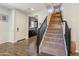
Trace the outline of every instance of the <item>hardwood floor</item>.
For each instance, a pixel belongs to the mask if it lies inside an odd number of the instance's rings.
[[[35,36],[33,37],[32,37],[28,39],[30,41],[25,40],[22,40],[15,43],[11,43],[7,42],[2,44],[0,44],[0,56],[37,56],[36,50],[37,52],[36,45],[36,41],[37,37]],[[52,56],[49,54],[41,53],[40,56]],[[79,53],[78,53],[74,55],[71,54],[71,56],[79,56]]]
[[[36,41],[37,37],[35,36],[33,37],[32,37],[28,39],[30,41],[28,41],[25,39],[22,40],[15,43],[5,42],[7,43],[0,44],[0,56],[36,56],[37,55],[36,50],[37,52],[36,47]]]
[[[31,37],[29,40],[29,47],[28,48],[29,52],[29,56],[37,56],[37,49],[36,44],[37,36],[33,36],[35,37]]]

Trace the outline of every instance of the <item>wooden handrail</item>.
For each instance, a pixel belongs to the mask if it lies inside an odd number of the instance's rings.
[[[38,30],[37,41],[37,52],[39,55],[39,46],[41,42],[45,31],[47,27],[47,15],[41,26]]]

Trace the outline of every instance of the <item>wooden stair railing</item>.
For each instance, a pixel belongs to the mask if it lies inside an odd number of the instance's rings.
[[[40,28],[38,29],[37,40],[37,52],[39,55],[39,47],[42,39],[45,31],[47,27],[47,15],[46,17]]]
[[[67,21],[64,20],[61,22],[65,23],[65,38],[67,50],[68,56],[70,56],[71,50],[71,28],[68,27]]]
[[[63,39],[63,33],[62,24],[60,16],[60,12],[55,12],[57,13],[52,14],[52,16],[49,23],[47,30],[45,34],[44,40],[42,41],[42,45],[40,47],[40,54],[44,55],[42,54],[51,55],[54,56],[52,55],[59,56],[66,56],[67,55],[65,51],[66,44],[64,44],[65,39]]]
[[[68,56],[70,56],[71,52],[71,28],[69,28],[69,27],[66,20],[63,20],[62,13],[62,11],[60,11],[60,15],[62,23],[65,23],[65,38],[67,49]]]

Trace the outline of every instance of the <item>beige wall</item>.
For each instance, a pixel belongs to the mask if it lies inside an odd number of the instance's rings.
[[[75,3],[77,4],[71,3],[67,4],[69,3],[64,3],[63,6],[63,20],[66,20],[67,21],[69,26],[71,29],[71,40],[75,41],[77,46],[76,52],[79,52],[79,4]]]

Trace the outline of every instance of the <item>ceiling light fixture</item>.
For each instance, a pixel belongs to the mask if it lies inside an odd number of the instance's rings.
[[[34,9],[35,8],[31,8],[32,12]]]

